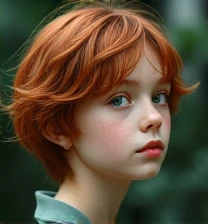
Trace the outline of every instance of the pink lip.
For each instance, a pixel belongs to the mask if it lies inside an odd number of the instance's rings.
[[[164,144],[160,141],[151,141],[147,143],[144,147],[137,151],[137,153],[142,153],[146,154],[149,158],[152,158],[160,156],[164,149]]]

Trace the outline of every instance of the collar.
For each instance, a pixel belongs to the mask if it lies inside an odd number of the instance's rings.
[[[85,215],[75,208],[67,204],[57,200],[54,197],[56,193],[51,191],[36,191],[35,193],[37,204],[37,206],[35,212],[35,217],[37,221],[48,222],[63,222],[67,223],[71,222],[74,224],[92,224],[89,220]]]

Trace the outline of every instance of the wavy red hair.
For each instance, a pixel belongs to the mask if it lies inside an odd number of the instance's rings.
[[[16,75],[14,86],[13,103],[7,107],[13,118],[15,131],[21,144],[40,159],[46,167],[49,174],[55,181],[61,183],[67,174],[71,172],[64,149],[48,141],[42,134],[49,126],[60,127],[62,132],[66,133],[73,139],[80,135],[73,118],[76,105],[89,96],[96,97],[106,93],[121,83],[129,74],[133,70],[141,55],[144,49],[144,44],[149,44],[156,53],[161,64],[163,77],[171,82],[171,91],[169,105],[171,113],[177,112],[180,97],[193,91],[198,85],[189,86],[183,82],[181,76],[182,62],[180,56],[170,43],[157,24],[148,18],[149,14],[142,11],[126,9],[114,9],[106,7],[102,5],[97,5],[90,7],[85,7],[73,10],[57,18],[46,26],[39,32],[30,48],[21,63]]]

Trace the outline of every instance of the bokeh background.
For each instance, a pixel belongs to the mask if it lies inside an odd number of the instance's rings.
[[[160,13],[170,33],[171,40],[181,54],[184,61],[184,67],[183,78],[190,83],[201,82],[200,86],[194,94],[182,98],[178,114],[172,117],[172,128],[171,139],[168,154],[159,175],[152,179],[133,183],[122,205],[118,218],[118,224],[134,224],[138,223],[145,224],[208,224],[208,87],[208,0],[145,0],[141,2],[151,6]],[[39,189],[56,190],[57,186],[47,176],[41,164],[16,143],[9,143],[4,140],[12,135],[12,127],[7,115],[0,113],[0,224],[34,223],[33,214],[35,207],[34,191]],[[8,89],[4,85],[11,85],[14,71],[7,71],[14,67],[21,54],[17,52],[43,18],[54,9],[64,4],[67,0],[0,0],[0,81],[1,93],[4,97],[9,94]],[[9,60],[14,53],[15,57]]]

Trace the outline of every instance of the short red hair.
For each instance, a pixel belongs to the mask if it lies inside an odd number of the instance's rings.
[[[171,113],[177,112],[180,97],[193,91],[198,85],[189,86],[183,82],[181,76],[182,62],[180,56],[173,47],[155,22],[145,16],[145,12],[127,9],[114,9],[106,7],[102,5],[94,5],[94,6],[75,9],[57,18],[46,26],[39,32],[30,48],[21,63],[16,75],[14,86],[13,103],[8,108],[13,118],[15,130],[21,144],[31,152],[33,153],[42,161],[51,177],[57,182],[61,183],[70,171],[70,164],[68,164],[65,152],[60,146],[54,144],[46,139],[42,134],[50,125],[57,127],[61,126],[63,132],[70,136],[72,139],[78,137],[79,133],[73,118],[76,105],[81,101],[90,96],[95,97],[106,93],[119,84],[127,77],[134,68],[140,57],[143,51],[145,43],[148,43],[157,54],[161,65],[164,78],[171,81],[171,91],[169,105]]]

